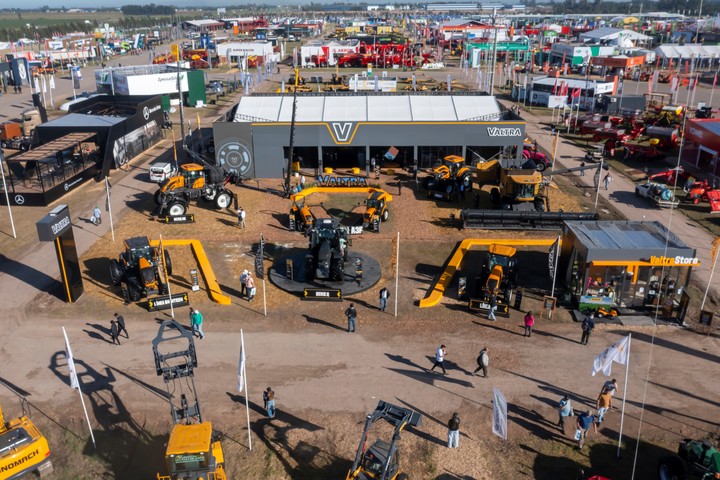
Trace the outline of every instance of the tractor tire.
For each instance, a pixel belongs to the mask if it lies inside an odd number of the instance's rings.
[[[160,205],[162,203],[164,199],[165,193],[160,190],[157,190],[155,193],[153,198],[156,205]]]
[[[340,258],[333,258],[331,262],[330,271],[330,277],[331,281],[342,282],[344,279],[344,269],[343,260]]]
[[[118,261],[113,258],[110,262],[110,275],[111,281],[114,286],[118,286],[121,284],[123,272],[121,267]]]
[[[538,212],[544,212],[545,210],[545,199],[541,197],[537,196],[533,201],[534,210]]]
[[[350,62],[346,62],[341,65],[345,68],[350,68],[351,66]]]
[[[545,171],[547,167],[545,163],[545,162],[541,161],[541,160],[536,163],[536,170],[540,172],[544,172]]]
[[[227,208],[231,205],[232,201],[232,196],[228,192],[224,191],[219,193],[215,199],[215,205],[218,209],[223,210]]]
[[[304,276],[306,282],[311,282],[315,279],[314,274],[315,270],[314,259],[312,254],[307,254],[305,258],[304,269]]]
[[[492,188],[490,192],[491,200],[494,205],[500,205],[501,201],[500,192],[498,188]]]
[[[165,262],[165,266],[168,277],[172,275],[172,269],[173,271],[171,258],[167,250],[163,251]]]
[[[422,181],[422,186],[425,190],[429,190],[430,189],[430,185],[432,178],[428,176],[429,177],[424,177]]]
[[[214,201],[217,195],[217,190],[216,190],[212,188],[208,188],[203,192],[202,197],[204,201],[210,202]]]
[[[472,178],[470,174],[467,174],[462,177],[462,182],[464,189],[464,190],[468,192],[472,190]]]
[[[389,218],[389,210],[387,209],[386,208],[383,212],[381,217],[382,221],[387,221]]]
[[[141,293],[140,286],[136,277],[130,277],[127,281],[127,288],[128,294],[130,301],[135,302],[140,300],[142,295]]]
[[[658,476],[659,480],[683,480],[686,478],[685,473],[685,469],[683,461],[677,455],[665,455],[658,461]]]
[[[185,214],[187,210],[187,205],[184,203],[179,201],[175,201],[168,206],[167,211],[168,215],[173,216],[180,216]]]

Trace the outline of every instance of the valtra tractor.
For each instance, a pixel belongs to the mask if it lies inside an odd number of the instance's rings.
[[[428,190],[428,195],[436,198],[447,199],[451,199],[453,191],[462,185],[466,193],[472,191],[472,172],[470,168],[464,165],[464,159],[456,155],[450,155],[445,157],[441,163],[433,167],[432,174],[423,180],[423,187]]]
[[[305,259],[305,273],[306,281],[321,280],[329,280],[335,282],[343,282],[345,262],[347,258],[347,248],[353,244],[347,228],[338,226],[338,220],[329,218],[315,220],[313,226],[309,231],[309,251]]]
[[[163,270],[169,277],[172,273],[172,265],[170,256],[166,250],[161,253],[161,249],[152,247],[147,237],[135,237],[124,240],[125,251],[119,255],[118,260],[112,259],[110,263],[110,276],[113,285],[118,286],[124,283],[126,285],[128,300],[137,302],[141,297],[156,294],[162,295],[168,292],[167,284],[163,282]]]
[[[174,216],[185,215],[190,202],[201,198],[209,202],[213,202],[218,209],[229,208],[234,194],[227,187],[227,183],[237,183],[238,179],[237,175],[231,172],[226,172],[222,168],[210,165],[206,166],[192,163],[181,166],[179,175],[167,179],[155,194],[154,199],[159,208],[159,213]]]

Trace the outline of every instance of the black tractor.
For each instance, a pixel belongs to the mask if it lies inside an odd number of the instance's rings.
[[[344,270],[348,247],[352,244],[347,228],[339,227],[336,219],[324,218],[326,219],[316,219],[308,233],[309,239],[309,251],[306,256],[305,263],[305,275],[306,281],[321,280],[329,280],[335,282],[341,282],[344,278]]]
[[[124,240],[125,251],[119,255],[118,260],[112,259],[110,263],[110,276],[113,285],[118,286],[124,283],[126,288],[127,300],[132,301],[138,301],[144,296],[155,294],[165,295],[168,291],[167,284],[163,282],[164,275],[161,274],[161,267],[164,259],[164,269],[168,277],[172,274],[172,265],[170,257],[166,249],[161,253],[160,249],[152,247],[147,237],[135,237]]]

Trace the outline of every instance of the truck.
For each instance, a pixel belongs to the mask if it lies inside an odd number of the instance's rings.
[[[33,473],[37,474],[40,478],[46,478],[53,470],[51,458],[51,451],[47,440],[32,421],[25,413],[20,417],[6,421],[0,406],[0,479],[17,479]],[[23,402],[23,412],[26,411],[26,404]]]
[[[656,205],[662,208],[675,207],[679,205],[679,200],[675,199],[671,190],[667,186],[657,183],[648,182],[641,184],[635,186],[635,196],[648,199]]]
[[[42,123],[40,112],[36,107],[22,112],[21,117],[21,123],[13,122],[6,122],[0,125],[0,147],[25,151],[33,147],[37,142],[36,138],[34,134],[35,127]]]
[[[175,162],[156,162],[150,165],[149,174],[150,181],[154,182],[159,184],[172,177],[177,175],[178,171]]]
[[[167,214],[171,216],[180,216],[186,213],[190,201],[197,200],[201,198],[209,202],[213,202],[218,209],[224,209],[230,206],[234,194],[227,187],[227,183],[236,183],[240,178],[234,173],[226,171],[220,167],[190,163],[181,166],[179,174],[169,178],[162,184],[153,197],[158,207],[160,214]]]

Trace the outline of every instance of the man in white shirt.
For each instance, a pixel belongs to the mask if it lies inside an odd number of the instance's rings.
[[[444,366],[444,357],[446,354],[446,347],[443,343],[437,350],[435,356],[435,363],[431,369],[431,373],[438,365],[442,369],[443,375],[447,375],[447,372]]]

